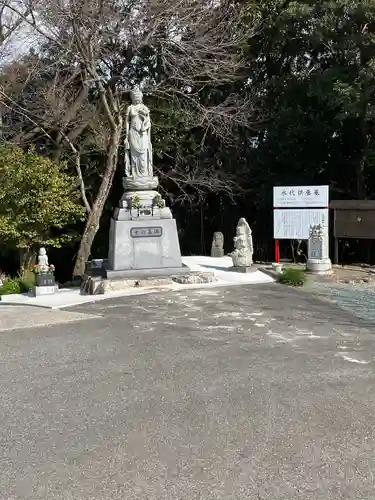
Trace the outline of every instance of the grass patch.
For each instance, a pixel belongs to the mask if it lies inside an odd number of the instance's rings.
[[[24,273],[23,275],[15,278],[9,277],[2,277],[2,285],[0,288],[0,296],[5,295],[25,293],[29,292],[30,288],[32,288],[35,284],[35,277],[33,273]]]
[[[303,286],[307,279],[306,275],[304,270],[300,268],[290,267],[283,269],[278,279],[280,283],[291,286]]]

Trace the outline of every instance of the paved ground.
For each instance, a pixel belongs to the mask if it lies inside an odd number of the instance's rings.
[[[75,313],[98,314],[97,318],[52,327],[7,331],[0,334],[0,499],[149,500],[308,500],[373,499],[375,463],[374,325],[302,292],[277,285],[260,285],[191,291],[116,299],[76,308]]]
[[[73,312],[54,310],[48,310],[40,307],[36,307],[12,305],[6,305],[0,304],[0,332],[2,331],[33,327],[37,327],[73,322],[88,319],[96,316]]]

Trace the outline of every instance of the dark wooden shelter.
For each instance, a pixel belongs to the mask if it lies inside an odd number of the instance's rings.
[[[329,207],[333,209],[334,225],[333,231],[334,241],[334,263],[338,264],[339,256],[339,239],[360,239],[375,240],[375,200],[332,200]]]

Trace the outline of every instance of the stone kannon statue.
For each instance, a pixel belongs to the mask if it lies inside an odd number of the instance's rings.
[[[213,234],[213,238],[211,250],[211,257],[223,257],[224,255],[224,237],[222,232],[216,232]]]
[[[127,109],[126,113],[125,134],[125,173],[127,178],[152,177],[153,173],[151,134],[151,126],[150,111],[148,107],[143,104],[143,95],[140,88],[136,87],[130,92],[132,103]]]
[[[41,247],[39,251],[38,260],[38,266],[42,274],[43,273],[47,273],[50,269],[48,258],[46,251],[47,250],[43,247]]]
[[[234,267],[250,267],[253,263],[253,251],[252,232],[247,222],[244,218],[241,218],[238,223],[236,230],[236,235],[234,238],[234,242],[235,250],[231,254],[232,259]]]

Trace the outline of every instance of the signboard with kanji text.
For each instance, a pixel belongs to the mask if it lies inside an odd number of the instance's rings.
[[[274,208],[290,208],[294,207],[302,208],[315,207],[326,208],[329,204],[329,185],[321,185],[319,186],[275,186],[273,189],[273,204]]]
[[[274,209],[274,239],[288,239],[307,240],[309,237],[310,226],[317,225],[319,224],[324,227],[328,227],[329,218],[328,209]]]

